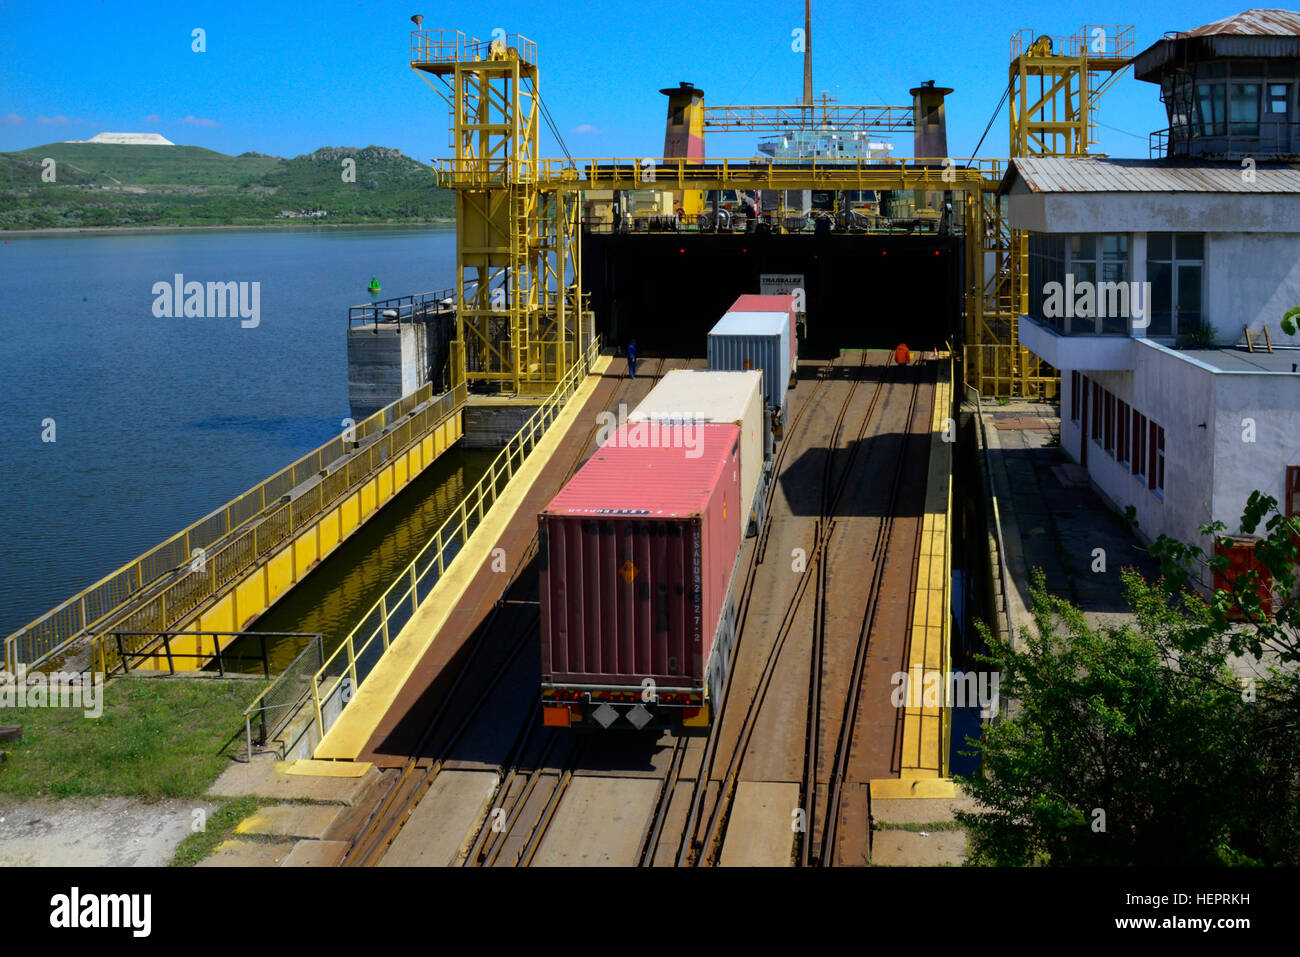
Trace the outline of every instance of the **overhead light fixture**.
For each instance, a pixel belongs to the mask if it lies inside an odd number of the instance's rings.
[[[417,14],[410,17],[411,20],[415,25],[417,29],[421,26],[423,19],[423,15]]]

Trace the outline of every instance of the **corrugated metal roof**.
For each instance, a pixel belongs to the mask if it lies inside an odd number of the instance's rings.
[[[1178,33],[1176,38],[1225,35],[1248,36],[1300,36],[1300,12],[1280,9],[1256,8],[1202,26],[1189,31]]]
[[[1183,67],[1189,64],[1217,58],[1294,58],[1300,55],[1300,13],[1291,10],[1257,8],[1183,32],[1168,34],[1134,57],[1133,65],[1134,76],[1142,81],[1159,82],[1163,71],[1169,65]]]
[[[1066,193],[1083,192],[1198,192],[1221,193],[1300,193],[1300,166],[1293,164],[1257,165],[1253,182],[1246,182],[1242,175],[1243,169],[1239,163],[1170,163],[1165,160],[1102,158],[1033,157],[1013,159],[1000,187],[1000,192],[1008,192],[1017,177],[1034,192]]]

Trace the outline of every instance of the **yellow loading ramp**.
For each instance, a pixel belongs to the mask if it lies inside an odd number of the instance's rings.
[[[355,762],[444,625],[513,518],[524,498],[573,424],[613,359],[602,355],[593,365],[591,373],[568,400],[562,412],[503,491],[501,496],[462,550],[388,648],[316,748],[314,757],[319,760]]]

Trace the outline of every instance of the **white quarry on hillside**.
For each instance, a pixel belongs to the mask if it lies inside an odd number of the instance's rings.
[[[128,145],[177,145],[161,135],[156,133],[114,132],[102,132],[87,140],[82,141],[74,140],[65,141],[71,143],[94,143]]]

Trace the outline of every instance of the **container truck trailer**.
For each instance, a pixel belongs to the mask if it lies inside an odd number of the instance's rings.
[[[690,448],[667,444],[643,445],[628,431],[642,425],[622,425],[539,514],[539,580],[541,615],[541,704],[545,726],[641,729],[649,725],[707,728],[723,692],[735,642],[735,586],[741,543],[741,434],[737,424],[699,424]]]
[[[764,399],[772,413],[774,434],[779,438],[782,434],[787,404],[787,392],[792,372],[790,337],[790,315],[788,311],[764,312],[727,312],[709,332],[707,339],[708,366],[711,371],[736,371],[761,370],[764,375]]]
[[[806,317],[798,307],[798,301],[795,294],[743,294],[737,298],[728,311],[730,313],[779,311],[789,313],[789,328],[790,374],[789,387],[794,388],[796,381],[799,330],[804,328]]]
[[[676,434],[665,429],[692,429],[697,423],[734,424],[740,429],[741,508],[736,511],[742,538],[757,534],[763,518],[773,463],[773,442],[770,417],[763,398],[763,373],[758,370],[742,372],[719,372],[695,370],[676,370],[668,372],[626,419],[631,426],[642,422],[655,430],[642,437],[643,444],[652,440],[671,441]]]

